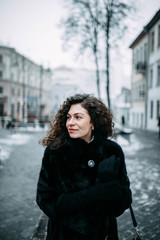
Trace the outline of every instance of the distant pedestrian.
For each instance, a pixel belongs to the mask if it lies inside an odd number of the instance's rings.
[[[160,138],[160,116],[159,114],[158,121],[159,133],[159,140]]]
[[[1,122],[2,128],[4,128],[5,122],[4,118],[2,116]]]
[[[121,118],[121,122],[123,127],[125,126],[125,117],[123,115]]]
[[[13,133],[14,133],[15,128],[16,124],[15,119],[11,119],[13,120],[8,121],[8,125],[7,123],[6,127],[9,131],[10,130],[11,135]]]
[[[12,122],[9,120],[6,126],[7,129],[10,129],[12,125]]]
[[[96,98],[88,94],[78,94],[66,99],[56,115],[53,123],[48,134],[42,141],[43,146],[47,146],[45,150],[37,186],[37,204],[49,218],[47,236],[46,240],[106,240],[118,240],[118,234],[116,217],[121,215],[131,205],[131,191],[129,187],[130,183],[127,174],[123,151],[116,142],[109,139],[112,135],[113,131],[113,125],[111,113],[104,103]]]

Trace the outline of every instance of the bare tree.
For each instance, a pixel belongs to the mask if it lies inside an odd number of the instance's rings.
[[[72,37],[79,33],[82,37],[80,48],[81,53],[88,48],[91,48],[95,58],[95,62],[97,71],[97,86],[99,95],[100,97],[99,80],[99,70],[98,57],[97,55],[100,50],[98,48],[99,36],[99,32],[104,35],[105,57],[105,61],[106,83],[106,92],[108,107],[111,108],[110,89],[110,48],[123,36],[126,29],[127,29],[127,25],[124,21],[125,19],[133,8],[131,2],[131,0],[126,3],[122,0],[72,0],[72,7],[74,10],[70,16],[65,22],[66,32],[66,36],[70,36],[72,33]],[[79,13],[77,18],[77,8]]]
[[[111,108],[110,89],[110,47],[114,45],[115,41],[117,41],[123,36],[125,31],[127,28],[127,26],[123,21],[128,15],[131,9],[131,5],[127,4],[120,0],[103,0],[103,2],[101,2],[101,4],[99,12],[99,19],[97,19],[98,22],[104,32],[105,42],[105,50],[106,48],[105,55],[105,60],[106,70],[105,68],[106,74],[106,92],[108,104],[108,107]]]
[[[97,0],[93,0],[91,5],[88,0],[83,0],[81,1],[77,0],[73,0],[69,2],[71,3],[70,7],[70,13],[67,19],[61,21],[61,24],[65,29],[64,39],[66,43],[67,42],[71,40],[76,40],[76,43],[79,38],[79,54],[84,54],[86,50],[91,50],[92,54],[93,54],[96,68],[96,76],[97,90],[98,95],[99,99],[101,95],[100,92],[100,83],[99,64],[99,60],[98,53],[99,55],[98,42],[99,37],[98,39],[100,25],[99,24],[98,7],[99,1]],[[94,18],[89,17],[92,14],[94,14]]]

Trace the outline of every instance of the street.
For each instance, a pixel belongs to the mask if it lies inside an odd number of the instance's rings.
[[[29,240],[33,233],[42,213],[37,206],[35,200],[37,179],[39,172],[44,149],[38,142],[45,133],[41,131],[33,132],[26,132],[10,133],[6,130],[0,129],[0,148],[1,150],[0,181],[0,240]],[[152,138],[148,133],[147,135],[142,131],[134,131],[129,137],[119,135],[116,140],[122,147],[125,154],[128,174],[131,184],[133,203],[132,204],[139,227],[141,228],[143,239],[148,240],[152,239],[156,240],[160,240],[160,209],[159,205],[160,199],[160,141],[157,137]],[[134,230],[128,209],[123,215],[118,218],[118,224],[120,240],[131,240],[134,235]],[[6,155],[2,150],[6,149]],[[45,230],[39,229],[43,232]],[[43,239],[42,237],[38,239]]]
[[[130,144],[128,141],[124,141],[120,135],[117,140],[120,142],[125,154],[128,173],[130,179],[132,192],[133,202],[132,206],[134,210],[137,221],[142,233],[142,239],[149,240],[153,239],[158,240],[160,239],[160,208],[159,204],[160,200],[160,141],[157,133],[157,137],[152,138],[149,134],[145,134],[145,132],[139,130],[134,132],[130,137]],[[134,233],[134,229],[132,223],[129,211],[127,210],[123,215],[118,218],[120,240],[127,240],[132,239],[131,235]]]
[[[25,132],[11,133],[4,129],[0,129],[0,142],[1,154],[0,177],[0,240],[23,240],[29,239],[33,232],[36,225],[41,212],[37,206],[35,201],[37,180],[41,162],[43,152],[43,148],[38,142],[42,136],[42,132]]]

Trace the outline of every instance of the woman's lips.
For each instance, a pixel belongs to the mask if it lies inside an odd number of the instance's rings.
[[[70,133],[78,131],[77,129],[69,129],[69,131]]]

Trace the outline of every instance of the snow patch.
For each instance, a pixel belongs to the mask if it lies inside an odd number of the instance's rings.
[[[0,144],[5,145],[12,145],[10,146],[15,145],[22,145],[28,142],[31,138],[31,137],[30,135],[18,134],[14,134],[10,135],[8,138],[2,139],[0,139]]]
[[[10,156],[13,149],[13,146],[19,145],[23,145],[30,141],[32,137],[31,135],[16,133],[18,134],[13,134],[7,135],[7,137],[3,139],[1,137],[0,140],[0,164],[2,169],[3,162],[8,159],[9,159]]]

